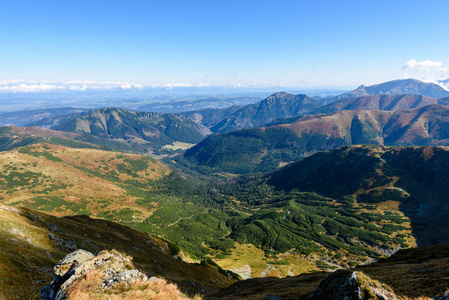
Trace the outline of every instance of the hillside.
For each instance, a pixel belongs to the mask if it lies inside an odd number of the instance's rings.
[[[437,84],[424,82],[414,79],[406,79],[402,80],[395,80],[369,86],[362,85],[350,92],[335,96],[326,97],[323,101],[325,105],[341,99],[348,98],[356,98],[368,95],[404,95],[408,94],[413,95],[420,95],[435,98],[449,97],[449,92]]]
[[[203,261],[202,265],[217,266],[238,273],[244,278],[273,276],[282,277],[320,270],[333,270],[343,267],[362,265],[392,254],[402,248],[449,241],[447,200],[449,151],[441,147],[411,147],[353,146],[316,154],[267,175],[241,177],[227,182],[204,184],[170,170],[159,162],[137,155],[115,153],[92,149],[75,149],[54,145],[39,144],[1,153],[2,165],[0,186],[2,202],[9,205],[21,205],[58,215],[88,214],[92,217],[102,217],[147,232],[152,232],[180,246],[184,253],[177,254],[190,261],[188,254],[211,258]],[[40,240],[29,236],[29,225],[38,222],[58,237],[53,240],[72,252],[75,245],[85,245],[87,251],[96,252],[101,249],[94,245],[111,243],[111,239],[91,228],[103,224],[110,229],[125,227],[83,216],[59,219],[34,212],[30,223],[16,225],[10,216],[2,217],[5,230],[16,236],[10,239],[6,234],[6,253],[17,253],[17,240],[34,243]],[[37,269],[36,262],[44,259],[49,268],[67,252],[56,254],[45,248],[31,264]],[[142,270],[143,254],[129,252],[138,250],[125,244],[120,250],[132,255],[137,268]],[[310,291],[316,288],[314,279],[323,278],[321,273],[307,275]],[[52,222],[63,222],[68,219],[79,223],[90,232],[77,232],[82,228]],[[167,277],[185,289],[190,289],[186,282],[169,278],[171,274],[156,260]],[[27,257],[20,255],[7,266],[23,266],[17,259],[28,262]],[[49,282],[50,272],[42,271],[33,276],[44,278]],[[167,246],[174,254],[180,249],[170,242]],[[129,228],[125,236],[129,239],[134,236]],[[136,247],[147,240],[136,233],[140,241]],[[5,210],[17,214],[16,209],[11,207]],[[42,234],[50,239],[49,231],[44,230]],[[262,291],[268,290],[272,283],[267,283]],[[69,232],[59,235],[66,228]],[[43,282],[36,279],[36,286]]]
[[[357,144],[402,145],[448,145],[448,133],[446,129],[449,118],[449,108],[438,105],[431,105],[420,108],[395,112],[385,111],[341,111],[331,114],[313,115],[283,120],[282,124],[265,127],[241,130],[228,133],[211,135],[195,146],[186,151],[183,158],[177,159],[182,163],[193,166],[203,171],[214,172],[245,173],[257,171],[269,171],[274,170],[286,163],[300,159],[314,152],[328,150],[347,145]]]
[[[279,92],[274,94],[267,98],[259,102],[241,107],[231,107],[226,109],[216,110],[203,110],[186,113],[184,113],[202,122],[202,124],[210,128],[211,131],[219,133],[223,132],[227,132],[239,129],[259,126],[280,118],[291,117],[306,114],[322,105],[319,102],[305,95],[294,95],[283,92]]]
[[[401,299],[419,300],[444,299],[443,295],[447,292],[447,282],[449,275],[449,244],[401,250],[390,257],[377,262],[345,271],[330,273],[323,272],[319,273],[303,274],[293,277],[281,278],[260,278],[240,281],[227,288],[205,298],[208,299],[239,299],[243,298],[252,300],[261,299],[299,299],[304,300],[309,299],[345,299],[343,298],[336,298],[335,293],[339,291],[355,270],[358,281],[362,283],[362,290],[371,286],[371,298],[366,297],[362,299],[377,299],[373,296],[382,290],[388,293],[394,294]],[[379,289],[382,284],[385,289]],[[311,293],[315,292],[314,298]]]
[[[428,105],[437,104],[448,106],[449,104],[449,99],[437,99],[420,95],[368,95],[363,97],[351,98],[346,98],[336,101],[313,111],[313,113],[319,114],[322,113],[331,113],[343,110],[373,110],[396,111],[423,107]]]
[[[81,133],[88,134],[105,139],[120,141],[137,145],[145,145],[148,150],[159,154],[163,149],[161,148],[179,142],[192,144],[200,141],[209,134],[209,130],[203,126],[182,115],[176,114],[137,112],[114,108],[106,108],[92,111],[85,115],[77,116],[71,116],[63,118],[55,125],[50,128],[60,131]],[[51,124],[53,124],[52,120],[46,120]]]
[[[410,218],[414,236],[417,240],[418,245],[427,245],[449,241],[449,229],[445,220],[449,214],[447,197],[449,177],[446,171],[446,167],[449,160],[449,152],[447,147],[412,147],[396,148],[376,146],[354,146],[342,148],[327,152],[318,153],[302,161],[291,164],[269,176],[268,184],[275,186],[277,190],[289,191],[296,190],[319,193],[324,196],[339,198],[350,195],[356,197],[358,203],[378,203],[389,200],[398,201],[398,209]]]
[[[201,265],[188,264],[173,256],[172,247],[164,241],[154,237],[108,221],[90,218],[86,216],[79,216],[59,218],[29,209],[0,205],[0,279],[0,298],[5,299],[34,299],[39,297],[41,289],[53,279],[53,266],[60,261],[63,257],[76,249],[82,249],[96,253],[101,251],[114,249],[133,257],[134,265],[148,276],[159,276],[177,284],[184,291],[190,294],[211,292],[230,285],[234,281],[221,273],[216,269]]]
[[[115,220],[121,219],[120,215],[129,210],[134,212],[135,218],[144,217],[151,213],[152,204],[139,204],[140,197],[133,195],[132,190],[141,186],[145,189],[149,189],[171,171],[168,167],[157,161],[148,157],[129,154],[124,154],[93,149],[77,149],[47,144],[36,144],[0,153],[1,170],[0,181],[0,194],[1,202],[7,204],[21,205],[50,212],[55,215],[86,214],[93,216],[102,216],[112,212],[116,213]]]
[[[410,227],[410,222],[400,211],[384,217],[384,224],[376,226],[377,214],[386,208],[379,207],[374,213],[368,209],[378,205],[354,206],[353,201],[327,198],[311,193],[297,193],[281,194],[261,179],[214,183],[202,182],[188,176],[174,172],[164,165],[148,157],[89,149],[75,149],[56,145],[38,144],[0,153],[0,195],[2,204],[25,206],[58,216],[82,214],[114,221],[138,230],[160,236],[178,245],[187,256],[197,260],[210,255],[222,267],[240,274],[244,277],[285,276],[309,271],[363,263],[386,255],[398,247],[409,247],[415,244]],[[345,239],[327,236],[324,231],[337,229],[346,232]],[[352,237],[367,241],[376,247],[351,242]],[[322,219],[336,219],[327,227],[320,226]],[[277,232],[273,241],[273,235],[258,231],[265,228]],[[401,236],[390,236],[393,228],[400,231]],[[357,220],[359,212],[363,212],[363,219]]]
[[[176,172],[160,162],[146,156],[120,153],[93,149],[71,148],[59,145],[43,144],[35,144],[0,153],[0,202],[4,204],[24,206],[58,216],[82,214],[117,222],[144,232],[149,232],[172,239],[191,255],[201,258],[210,251],[201,244],[224,236],[229,229],[225,226],[221,226],[219,213],[209,213],[210,208],[204,205],[205,200],[211,197],[198,180]],[[183,220],[196,221],[190,217],[198,217],[211,228],[198,235],[196,226],[176,231],[178,222],[184,224]],[[174,236],[169,236],[172,228]]]

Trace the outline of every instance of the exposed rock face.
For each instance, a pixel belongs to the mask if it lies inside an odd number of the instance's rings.
[[[319,300],[366,300],[370,299],[377,300],[397,300],[398,298],[394,293],[391,288],[377,281],[372,279],[361,272],[353,272],[346,270],[338,270],[325,278],[308,299]]]
[[[96,256],[89,252],[81,249],[66,255],[54,268],[56,276],[53,281],[42,289],[41,295],[44,300],[57,300],[66,299],[66,295],[69,288],[79,280],[83,278],[89,272],[96,271],[98,276],[102,278],[101,288],[105,289],[111,287],[120,282],[130,283],[138,278],[144,281],[148,281],[148,277],[137,270],[133,269],[131,258],[116,251],[103,251]]]

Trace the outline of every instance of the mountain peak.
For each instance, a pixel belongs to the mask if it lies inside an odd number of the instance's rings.
[[[290,94],[284,91],[279,92],[274,93],[269,97],[267,98],[276,97],[285,97],[285,96]]]

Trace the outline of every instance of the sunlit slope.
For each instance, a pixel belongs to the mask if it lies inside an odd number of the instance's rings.
[[[106,212],[117,212],[117,220],[121,211],[132,210],[135,218],[144,218],[150,214],[156,203],[143,205],[138,201],[142,198],[134,196],[130,190],[136,185],[141,186],[143,190],[151,189],[150,183],[157,181],[170,173],[170,169],[161,163],[148,157],[129,154],[123,154],[93,149],[75,149],[61,146],[45,144],[22,147],[11,151],[0,153],[0,195],[3,203],[11,205],[21,205],[49,212],[56,215],[81,214],[88,214],[94,216],[100,216]]]

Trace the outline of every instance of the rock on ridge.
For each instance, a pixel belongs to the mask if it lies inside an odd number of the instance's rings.
[[[363,273],[358,271],[338,270],[337,271],[329,275],[321,282],[317,288],[307,299],[319,300],[362,300],[366,299],[379,300],[398,300],[398,298],[390,287],[376,280],[372,279]]]
[[[123,281],[128,284],[139,278],[142,282],[154,280],[155,278],[150,278],[135,269],[132,263],[132,258],[119,252],[114,250],[101,252],[96,256],[85,250],[80,249],[67,255],[54,267],[55,277],[53,281],[41,290],[41,295],[44,300],[59,300],[66,299],[67,290],[78,281],[84,278],[88,272],[96,271],[102,279],[101,288],[106,289],[111,287]]]

